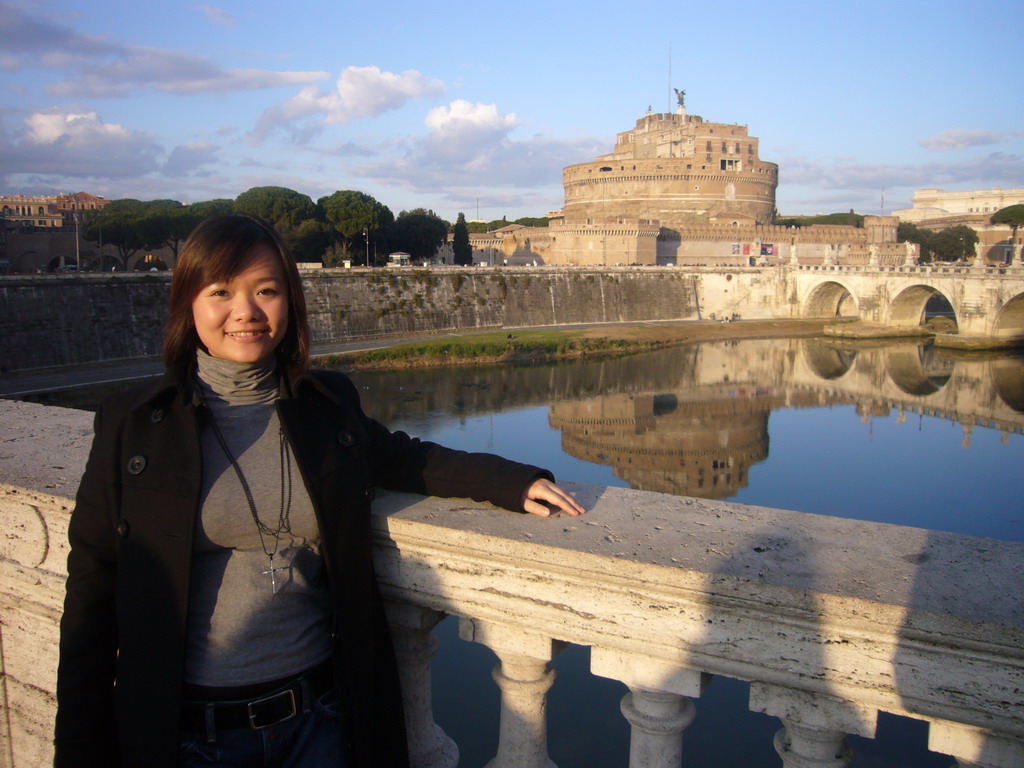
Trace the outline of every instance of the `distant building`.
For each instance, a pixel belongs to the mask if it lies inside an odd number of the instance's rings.
[[[919,223],[954,217],[989,217],[1000,209],[1017,204],[1024,204],[1024,189],[1003,189],[999,187],[989,189],[952,192],[936,188],[923,188],[915,191],[912,200],[913,208],[892,211],[892,215],[897,216],[901,222]]]
[[[39,230],[49,230],[58,229],[64,226],[64,219],[57,206],[55,198],[51,197],[14,195],[0,197],[0,216],[3,222],[4,229]]]
[[[109,200],[84,192],[51,196],[0,195],[0,273],[50,271],[75,266],[102,268],[102,256],[97,248],[80,240],[75,223],[85,213],[104,208]]]
[[[51,230],[73,226],[76,215],[105,207],[109,201],[103,198],[84,192],[52,196],[36,196],[14,195],[0,196],[0,216],[3,220],[5,229],[17,228],[23,230]]]
[[[1012,231],[1009,225],[994,225],[990,223],[991,216],[1000,209],[1017,204],[1024,204],[1024,188],[1006,189],[994,187],[990,189],[952,192],[936,188],[927,188],[916,190],[912,199],[913,206],[908,209],[895,210],[892,214],[902,222],[911,223],[922,229],[937,231],[957,226],[968,226],[975,230],[979,238],[977,249],[985,260],[991,263],[1004,263],[1009,261]]]
[[[876,264],[899,265],[916,262],[917,245],[896,243],[897,218],[891,217],[865,217],[863,228],[831,225],[793,228],[774,226],[778,165],[760,159],[757,138],[750,136],[746,126],[707,122],[697,115],[687,115],[681,101],[676,114],[647,113],[631,130],[619,134],[613,152],[563,169],[565,204],[561,212],[549,212],[549,227],[510,226],[470,239],[476,263],[496,264],[717,266],[724,267],[789,263],[820,264]]]
[[[711,223],[770,224],[774,218],[778,165],[759,158],[757,137],[749,136],[747,126],[706,122],[699,116],[686,114],[682,106],[675,114],[646,114],[633,129],[619,134],[613,152],[589,162],[566,167],[563,171],[565,205],[562,212],[565,220],[590,222],[617,219],[657,221],[667,229],[678,230],[690,225]]]

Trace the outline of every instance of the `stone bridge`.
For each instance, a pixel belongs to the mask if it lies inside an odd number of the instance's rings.
[[[456,768],[459,749],[433,720],[430,660],[439,643],[430,630],[445,614],[459,617],[461,637],[491,649],[499,661],[493,677],[500,689],[500,726],[493,767],[550,768],[545,704],[555,676],[549,662],[566,643],[590,647],[590,672],[626,684],[621,711],[630,726],[629,768],[678,768],[683,759],[683,736],[712,674],[750,682],[749,708],[777,717],[782,727],[773,743],[785,768],[843,768],[853,760],[846,734],[874,738],[880,712],[907,716],[927,722],[929,749],[954,757],[957,768],[1020,768],[1024,763],[1024,603],[1020,588],[1021,543],[600,486],[569,484],[590,511],[580,520],[528,518],[470,502],[381,493],[374,518],[374,556],[395,634],[414,768]],[[0,514],[6,522],[0,556],[0,767],[34,768],[51,762],[57,629],[61,610],[69,510],[91,436],[89,413],[26,403],[9,403],[0,422]]]
[[[964,336],[993,338],[1006,341],[1024,340],[1024,268],[1017,262],[1007,268],[959,266],[875,266],[803,265],[791,266],[792,297],[799,317],[856,317],[869,323],[898,328],[918,326],[923,322],[926,303],[936,294],[941,294],[952,306],[959,333]]]

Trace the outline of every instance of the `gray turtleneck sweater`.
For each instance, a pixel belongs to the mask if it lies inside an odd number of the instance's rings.
[[[190,684],[221,687],[250,685],[295,675],[319,663],[330,655],[330,626],[329,605],[317,523],[295,459],[289,451],[284,483],[286,494],[290,471],[291,498],[288,530],[260,536],[238,477],[207,418],[201,430],[203,476],[192,563],[187,638],[185,681]],[[261,365],[238,364],[198,352],[198,385],[209,412],[249,485],[259,518],[272,531],[277,531],[282,504],[282,442],[279,419],[273,402],[278,398],[278,381],[273,359]],[[276,593],[272,591],[268,553],[274,550]]]

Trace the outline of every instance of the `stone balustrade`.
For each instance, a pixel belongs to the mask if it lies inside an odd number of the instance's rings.
[[[751,681],[750,708],[780,718],[775,745],[785,768],[838,768],[851,762],[847,734],[873,737],[879,711],[928,721],[930,749],[954,756],[959,767],[1012,768],[1024,765],[1024,599],[1020,590],[1024,545],[932,531],[599,486],[566,484],[591,511],[584,518],[520,516],[473,502],[381,493],[375,519],[375,555],[401,662],[412,753],[421,768],[457,765],[458,749],[432,720],[430,662],[437,643],[430,630],[445,614],[459,616],[461,637],[492,649],[499,661],[493,676],[501,692],[500,733],[492,768],[548,768],[546,699],[555,678],[549,662],[566,643],[590,646],[592,673],[621,681],[629,688],[620,708],[631,727],[630,767],[680,766],[685,728],[699,711],[701,693],[713,674]],[[0,638],[3,662],[0,767],[21,768],[48,764],[66,528],[72,497],[90,439],[90,414],[23,403],[4,403],[0,431],[4,462],[0,474]]]

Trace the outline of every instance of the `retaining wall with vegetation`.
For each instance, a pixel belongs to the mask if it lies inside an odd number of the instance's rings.
[[[697,317],[699,279],[694,275],[666,269],[468,269],[438,268],[389,270],[369,269],[303,271],[303,278],[314,344],[348,339],[480,329],[565,324],[685,319]],[[84,275],[31,275],[0,278],[0,365],[6,372],[159,356],[170,276],[166,273]]]

